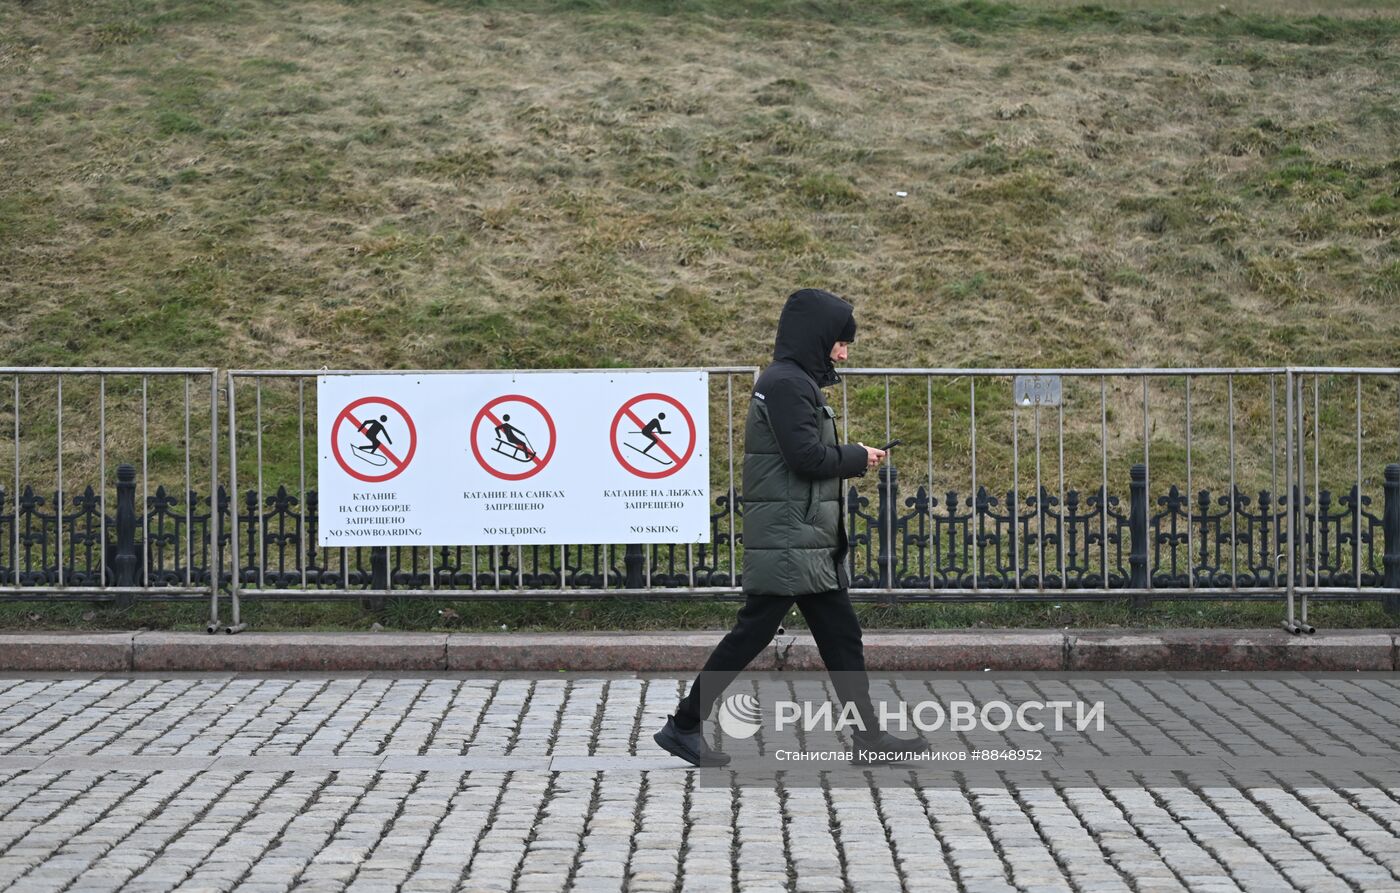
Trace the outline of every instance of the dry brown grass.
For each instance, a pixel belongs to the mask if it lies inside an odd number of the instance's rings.
[[[0,9],[0,308],[0,344],[12,364],[205,364],[226,367],[536,367],[764,362],[782,297],[798,286],[822,285],[857,301],[862,330],[852,360],[864,366],[1394,364],[1400,336],[1400,108],[1395,35],[1377,2],[1299,2],[1271,19],[1240,18],[1277,5],[1190,6],[1124,2],[1127,18],[1075,6],[1062,16],[1001,25],[1006,8],[964,3],[944,15],[866,15],[855,25],[774,15],[655,15],[636,8],[550,12],[539,3],[481,9],[449,3],[35,2]],[[1133,433],[1130,393],[1113,425],[1126,458]]]

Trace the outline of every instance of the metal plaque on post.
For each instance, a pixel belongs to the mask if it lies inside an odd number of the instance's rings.
[[[1014,399],[1018,406],[1057,406],[1061,404],[1062,392],[1062,381],[1059,375],[1017,375],[1014,380]]]

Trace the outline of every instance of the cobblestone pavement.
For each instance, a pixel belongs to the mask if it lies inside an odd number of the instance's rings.
[[[926,769],[898,784],[791,786],[782,783],[711,785],[649,740],[687,684],[682,678],[578,673],[529,677],[413,674],[154,674],[0,677],[0,890],[22,891],[557,890],[713,891],[1313,891],[1400,890],[1400,677],[1393,674],[1177,674],[948,676],[939,693],[1016,700],[1038,694],[1105,700],[1109,727],[1089,745],[1059,748],[1034,774],[1017,776]]]

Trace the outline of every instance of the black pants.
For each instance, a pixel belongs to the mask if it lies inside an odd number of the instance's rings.
[[[844,703],[854,703],[866,729],[872,732],[879,729],[878,721],[870,701],[868,679],[865,670],[861,629],[845,588],[798,596],[749,595],[739,614],[735,626],[715,648],[687,694],[678,704],[675,714],[678,723],[688,728],[708,716],[715,702],[734,678],[771,642],[778,627],[794,602],[803,614],[839,696]]]

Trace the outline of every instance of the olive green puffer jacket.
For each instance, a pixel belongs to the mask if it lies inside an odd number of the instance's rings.
[[[850,587],[841,479],[866,473],[866,450],[858,445],[838,445],[835,414],[822,395],[817,381],[837,380],[828,363],[814,376],[800,357],[786,356],[768,367],[757,380],[747,416],[743,468],[743,589],[746,594],[793,596]],[[805,302],[802,315],[785,309],[779,328],[779,351],[809,326],[819,330],[815,345],[825,360],[850,314],[850,305],[828,295],[831,300]]]

